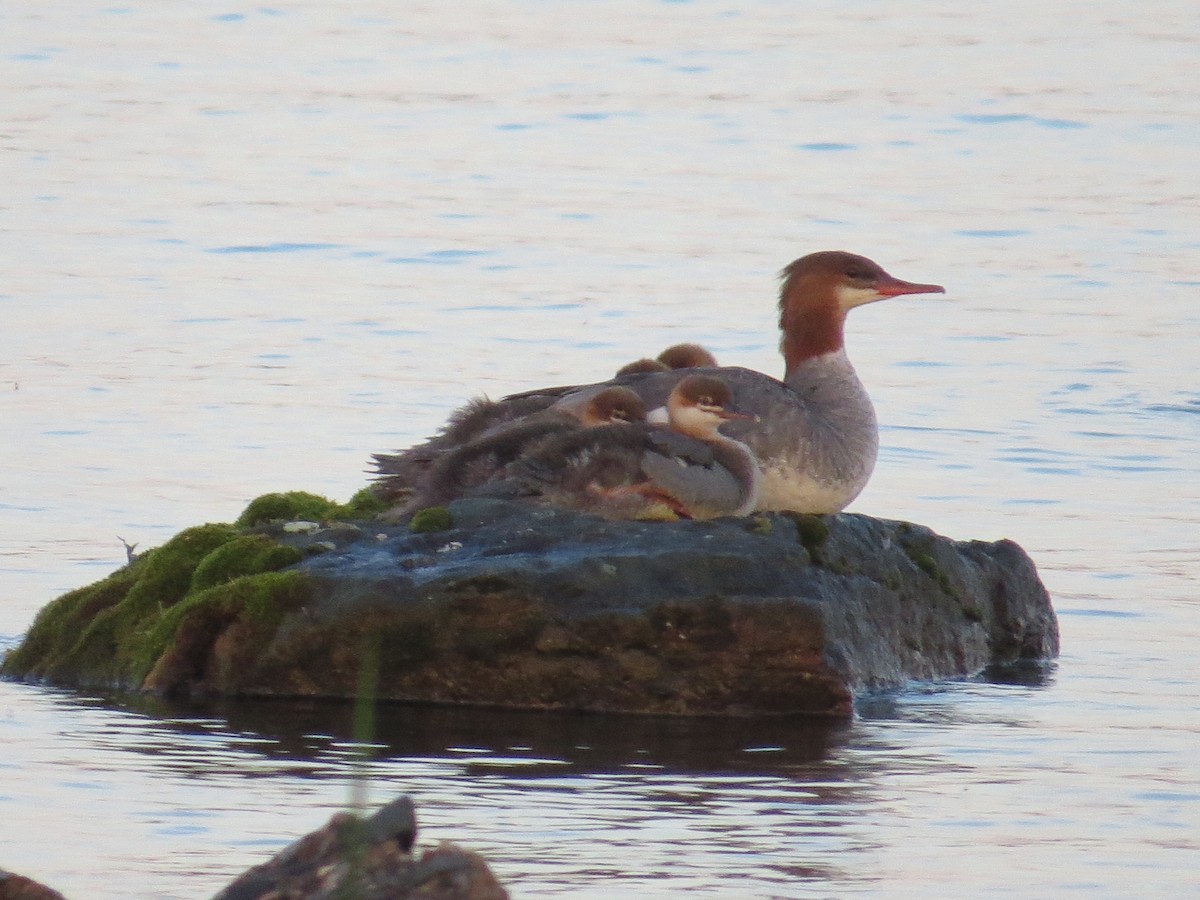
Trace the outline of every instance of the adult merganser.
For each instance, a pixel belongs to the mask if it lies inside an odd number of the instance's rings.
[[[722,422],[753,417],[728,409],[733,394],[721,379],[710,375],[687,375],[673,387],[667,401],[670,429],[651,425],[609,426],[565,432],[542,441],[504,471],[483,493],[532,497],[546,503],[592,512],[610,518],[637,518],[667,510],[681,517],[700,519],[744,515],[755,507],[760,476],[757,462],[748,446],[717,431]]]
[[[712,353],[700,345],[691,343],[681,343],[668,347],[654,359],[644,358],[628,363],[616,371],[617,378],[627,375],[687,368],[714,367],[718,365]]]
[[[863,490],[872,472],[878,452],[878,428],[871,400],[848,359],[844,346],[844,322],[849,309],[900,295],[945,292],[941,285],[907,282],[893,277],[868,258],[841,251],[823,251],[799,258],[783,270],[779,305],[785,373],[783,382],[755,371],[733,366],[704,370],[720,377],[732,388],[734,408],[756,416],[752,423],[732,423],[725,432],[745,442],[758,458],[762,473],[757,509],[831,514],[842,510]],[[651,411],[662,406],[673,387],[689,370],[628,376],[617,381],[637,392]],[[607,385],[561,389],[558,405],[570,408],[585,402],[591,393]],[[513,402],[529,395],[514,395]]]
[[[483,434],[445,452],[434,461],[425,476],[406,486],[411,493],[404,503],[385,514],[387,520],[398,521],[424,508],[443,504],[462,496],[490,479],[536,444],[554,436],[577,430],[645,421],[646,410],[639,396],[627,387],[611,386],[597,393],[579,409],[547,409],[536,412],[516,421],[504,422],[485,430]]]

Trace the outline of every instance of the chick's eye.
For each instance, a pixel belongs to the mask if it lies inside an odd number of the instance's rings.
[[[851,268],[846,270],[844,274],[848,279],[855,280],[867,280],[868,276],[864,271],[856,268]]]

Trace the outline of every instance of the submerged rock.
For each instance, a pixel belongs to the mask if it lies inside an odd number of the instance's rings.
[[[380,699],[688,715],[790,713],[849,716],[855,695],[924,680],[968,677],[988,667],[1054,657],[1059,649],[1056,617],[1030,558],[1013,542],[955,542],[919,526],[856,515],[812,516],[769,514],[704,522],[615,522],[557,509],[489,499],[466,499],[416,517],[410,526],[344,519],[346,506],[322,514],[307,495],[272,495],[301,498],[306,520],[324,515],[326,525],[299,528],[258,515],[186,531],[97,584],[66,595],[44,609],[23,643],[2,663],[5,674],[79,686],[101,686],[167,693],[350,697],[371,689]],[[287,518],[291,506],[261,499],[251,506]]]

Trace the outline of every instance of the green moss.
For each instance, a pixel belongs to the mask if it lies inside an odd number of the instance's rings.
[[[67,593],[46,605],[38,614],[22,643],[7,654],[0,666],[0,673],[15,676],[45,677],[50,669],[72,649],[81,633],[97,614],[118,604],[127,594],[138,578],[140,569],[146,560],[144,556],[132,564],[93,584]]]
[[[334,518],[341,519],[366,519],[371,518],[389,509],[390,505],[375,494],[368,486],[356,492],[347,503],[337,509]]]
[[[304,554],[298,549],[278,543],[265,535],[255,534],[240,536],[220,546],[202,559],[193,572],[190,587],[192,592],[200,591],[232,580],[241,576],[277,570],[300,561]]]
[[[814,565],[823,565],[824,561],[821,549],[829,536],[829,528],[823,517],[812,514],[790,513],[789,516],[795,524],[799,541],[805,548],[809,554]]]
[[[309,601],[311,581],[307,573],[294,571],[268,572],[241,576],[190,595],[159,618],[127,652],[131,681],[138,684],[168,649],[177,648],[186,653],[192,643],[207,655],[210,640],[188,640],[195,632],[217,631],[237,619],[258,633],[273,631],[287,613]],[[225,673],[221,680],[236,677],[235,673]]]
[[[949,579],[940,568],[934,558],[928,553],[913,546],[905,544],[904,548],[905,552],[918,568],[938,584],[939,588],[948,595],[954,596],[954,589]]]
[[[194,570],[205,557],[237,536],[236,529],[226,524],[209,524],[188,529],[177,535],[161,547],[147,552],[140,560],[138,581],[131,589],[125,601],[141,608],[152,605],[167,607],[179,601],[190,589]]]
[[[756,515],[746,520],[747,526],[747,530],[751,533],[766,536],[771,534],[773,530],[773,525],[771,520],[768,516],[762,515]]]
[[[193,637],[234,615],[238,622],[263,623],[289,605],[298,575],[278,572],[302,559],[303,551],[276,542],[264,534],[246,534],[247,529],[268,522],[299,519],[321,521],[369,518],[387,506],[365,488],[343,505],[304,491],[267,494],[251,502],[235,524],[208,524],[185,530],[160,547],[146,552],[124,568],[101,581],[58,598],[41,611],[22,643],[4,657],[2,673],[13,676],[44,679],[83,686],[137,688],[158,657],[179,638],[175,631],[185,625]]]
[[[137,648],[154,621],[186,596],[191,586],[193,572],[201,560],[236,536],[236,531],[226,524],[209,524],[185,530],[159,548],[149,551],[127,569],[133,580],[121,580],[126,588],[123,596],[109,596],[114,602],[95,606],[87,619],[79,618],[70,629],[59,627],[53,630],[57,652],[44,655],[31,667],[33,672],[53,680],[119,687],[137,687],[129,666],[130,654]],[[25,643],[40,640],[36,623]]]
[[[356,492],[346,504],[339,504],[322,496],[303,491],[295,491],[265,494],[252,501],[236,521],[238,528],[245,529],[264,523],[299,520],[320,522],[369,519],[388,509],[389,505],[380,499],[367,487]]]
[[[925,574],[934,581],[945,594],[951,597],[957,596],[953,583],[940,567],[930,551],[936,548],[935,540],[927,529],[919,529],[909,523],[901,522],[896,526],[896,535],[900,546],[911,561]]]
[[[275,521],[291,521],[295,520],[322,521],[329,520],[338,509],[338,504],[324,497],[304,491],[292,491],[288,492],[264,494],[250,503],[236,521],[238,527],[244,529],[258,524]]]
[[[185,530],[163,545],[142,555],[135,562],[98,583],[70,592],[42,609],[22,644],[6,657],[4,673],[26,677],[38,677],[80,685],[137,688],[185,613],[201,604],[212,604],[216,597],[226,604],[236,604],[260,618],[273,608],[280,585],[292,582],[272,580],[276,570],[299,560],[302,552],[279,544],[262,535],[240,535],[232,525],[209,524]],[[219,593],[232,585],[230,594]]]
[[[936,579],[941,574],[935,560],[928,554],[910,547],[906,549],[907,554],[912,561],[926,574],[930,577]]]
[[[450,529],[453,525],[453,519],[448,510],[439,506],[422,509],[412,517],[409,527],[412,532],[421,533],[442,531]]]
[[[796,525],[800,541],[807,548],[821,547],[829,537],[829,529],[827,524],[819,515],[801,514],[793,517]]]

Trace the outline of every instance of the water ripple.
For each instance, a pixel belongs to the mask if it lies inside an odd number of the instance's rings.
[[[343,245],[332,243],[303,243],[280,242],[271,244],[257,245],[237,245],[209,248],[205,252],[217,254],[253,254],[294,253],[337,249]]]

